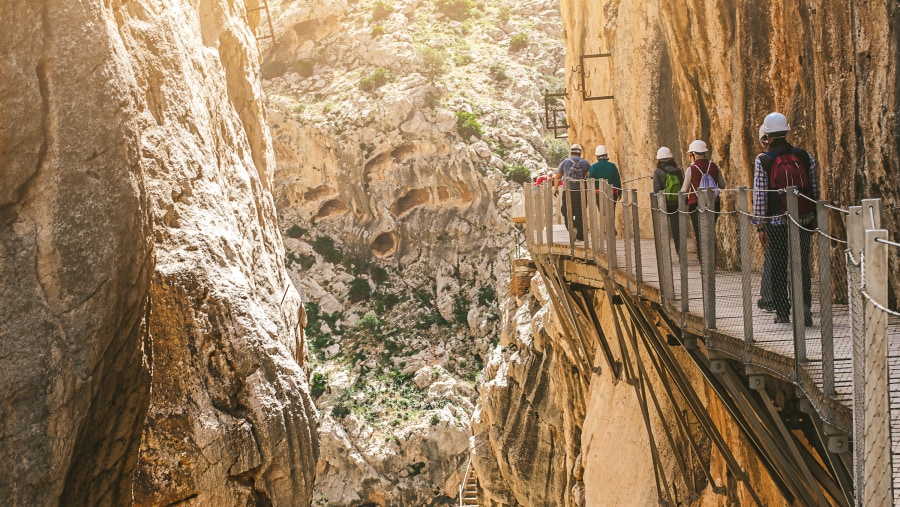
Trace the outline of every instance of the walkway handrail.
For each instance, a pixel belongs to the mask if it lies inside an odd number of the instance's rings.
[[[881,203],[876,199],[863,200],[863,205],[846,210],[806,197],[792,188],[768,192],[767,199],[786,203],[786,213],[764,217],[751,214],[753,191],[745,187],[723,191],[723,202],[734,209],[719,209],[719,200],[710,189],[698,191],[691,204],[683,192],[670,202],[666,193],[648,194],[632,189],[620,190],[622,213],[620,233],[616,229],[616,200],[611,186],[604,180],[587,179],[580,189],[560,188],[568,210],[574,205],[581,218],[570,212],[556,224],[553,218],[553,197],[550,184],[525,187],[526,244],[533,257],[568,256],[590,261],[606,271],[615,283],[640,296],[655,284],[662,309],[687,332],[712,340],[706,347],[711,350],[725,342],[717,341],[723,321],[748,348],[761,346],[760,339],[774,333],[788,333],[793,346],[781,354],[793,357],[793,369],[782,374],[804,390],[815,408],[831,426],[853,431],[857,492],[865,505],[887,505],[893,503],[887,347],[888,319],[900,317],[900,313],[887,307],[888,249],[899,248],[880,227]],[[835,337],[853,342],[853,393],[852,422],[830,413],[839,395],[835,380]],[[843,298],[843,288],[834,282],[835,273],[846,273],[849,320],[834,317],[834,295]],[[831,213],[846,221],[847,240],[831,236]],[[694,255],[689,254],[688,218],[700,236]],[[739,271],[739,294],[728,293],[729,284],[718,285],[719,278],[734,279]],[[642,234],[654,244],[650,250],[642,250]],[[767,324],[763,311],[770,311],[775,324]],[[751,235],[751,224],[766,233]],[[554,243],[554,231],[566,240]],[[834,449],[847,448],[835,439]],[[641,228],[650,217],[653,227]],[[722,351],[736,357],[741,351]],[[702,303],[691,297],[691,287]],[[764,249],[760,237],[769,242]]]

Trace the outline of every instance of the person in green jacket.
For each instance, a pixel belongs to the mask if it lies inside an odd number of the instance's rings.
[[[607,180],[613,188],[613,199],[618,200],[621,194],[621,179],[616,165],[609,161],[608,151],[604,145],[598,145],[595,150],[595,154],[597,158],[597,162],[590,167],[589,177],[596,180],[603,179]],[[599,180],[595,184],[595,193],[599,194]]]

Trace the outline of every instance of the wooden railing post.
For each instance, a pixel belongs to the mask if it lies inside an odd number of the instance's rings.
[[[615,273],[618,268],[617,255],[616,233],[615,226],[615,207],[616,203],[613,197],[613,191],[612,187],[607,180],[605,180],[605,195],[601,197],[606,210],[606,227],[607,249],[608,269],[615,280]]]
[[[566,204],[566,211],[564,221],[568,233],[569,243],[569,255],[574,256],[574,249],[575,233],[572,204],[573,203],[571,183],[567,178],[564,184],[564,197]]]
[[[747,187],[741,186],[738,190],[739,247],[741,270],[741,286],[743,309],[744,342],[748,344],[754,343],[752,310],[753,306],[751,284],[751,269],[749,227],[749,193]]]
[[[636,189],[631,189],[631,194],[632,218],[634,245],[635,278],[636,288],[636,292],[639,296],[642,292],[643,274],[642,262],[639,217],[638,194]]]
[[[687,251],[688,245],[688,237],[689,217],[688,213],[687,196],[685,192],[679,192],[678,196],[679,222],[679,243],[681,252],[679,258],[681,296],[681,301],[682,321],[683,323],[689,310],[689,278],[687,265],[688,257]]]
[[[547,255],[552,254],[553,236],[553,222],[554,208],[553,189],[549,188],[542,193],[543,197],[542,202],[545,218],[544,222],[546,238],[545,239],[545,250]]]
[[[864,413],[865,387],[866,376],[865,367],[864,308],[860,292],[861,278],[861,267],[852,263],[860,261],[864,245],[864,231],[861,206],[850,206],[847,221],[848,250],[851,258],[847,261],[848,298],[851,323],[853,379],[853,394],[852,398],[853,412],[853,475],[857,501],[856,506],[862,505],[864,482],[864,456],[866,433]]]
[[[591,219],[591,244],[594,262],[599,265],[602,245],[602,237],[600,229],[601,220],[600,219],[600,211],[597,204],[597,194],[596,192],[597,180],[591,178],[590,190],[590,199],[589,206],[592,210]]]
[[[533,229],[535,219],[533,215],[533,197],[534,187],[529,183],[527,182],[523,184],[523,201],[525,212],[525,228],[524,232],[525,236],[525,244],[526,248],[529,252],[533,251],[532,245],[534,244]]]
[[[818,201],[816,207],[818,232],[818,255],[820,306],[820,322],[822,357],[823,379],[823,393],[827,396],[835,396],[834,360],[833,319],[832,302],[833,304],[831,262],[831,241],[826,235],[830,232],[829,213],[825,201]]]
[[[806,343],[805,335],[806,331],[805,320],[805,302],[803,296],[803,289],[800,230],[798,225],[799,221],[798,198],[796,192],[796,187],[785,187],[788,216],[783,218],[787,227],[788,239],[788,262],[789,268],[788,272],[791,292],[792,319],[795,350],[795,361],[797,365],[807,362]]]
[[[697,191],[698,201],[698,211],[702,214],[697,218],[701,231],[701,252],[699,253],[701,262],[701,277],[704,308],[704,316],[707,329],[716,329],[715,286],[715,252],[714,219],[713,214],[715,197],[712,189],[701,189]]]
[[[630,212],[629,205],[631,194],[623,189],[623,195],[621,200],[623,211],[623,229],[625,260],[625,283],[626,289],[630,289],[630,282],[632,270],[633,260],[632,250],[633,244],[631,240],[631,235],[633,231],[631,220],[632,216]]]
[[[657,266],[657,273],[659,281],[660,291],[660,303],[666,308],[667,301],[663,283],[664,261],[661,251],[660,216],[658,206],[658,200],[651,193],[650,200],[650,209],[653,232],[653,240]]]
[[[888,301],[888,245],[875,241],[888,239],[886,230],[880,229],[865,230],[865,249],[863,253],[864,282],[867,295],[865,303],[866,380],[865,385],[865,404],[864,413],[866,433],[864,462],[865,468],[864,505],[889,505],[893,504],[892,479],[892,461],[891,424],[889,392],[890,388],[888,359],[887,314],[876,305],[886,306]],[[863,223],[869,224],[871,216],[866,216],[871,210],[863,200]]]
[[[661,262],[660,283],[661,290],[665,295],[665,300],[669,303],[674,303],[674,286],[671,253],[668,215],[667,214],[666,197],[664,192],[659,192],[653,196],[657,201],[657,205],[659,217],[658,223],[659,237],[658,235],[659,247],[659,252],[662,258]]]

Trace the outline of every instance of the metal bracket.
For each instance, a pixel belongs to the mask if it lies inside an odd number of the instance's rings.
[[[612,95],[593,96],[592,91],[588,89],[586,81],[593,73],[586,70],[586,60],[604,58],[611,58],[612,53],[598,53],[594,54],[580,55],[580,64],[572,68],[571,71],[574,74],[580,74],[580,83],[573,85],[574,90],[581,93],[583,101],[604,100],[611,100],[615,97]]]
[[[545,126],[548,131],[553,131],[555,138],[560,139],[568,137],[567,133],[568,127],[567,119],[565,115],[565,107],[556,103],[558,98],[568,98],[568,94],[564,92],[562,93],[551,93],[545,92],[543,96],[544,106],[544,120]],[[560,112],[562,116],[560,119]]]

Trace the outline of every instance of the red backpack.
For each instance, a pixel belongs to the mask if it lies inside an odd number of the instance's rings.
[[[776,155],[769,171],[769,189],[778,190],[793,186],[797,188],[799,192],[809,198],[799,197],[797,201],[800,215],[811,213],[815,211],[815,204],[812,200],[812,191],[809,178],[808,162],[804,163],[798,155],[798,150],[794,149],[791,151]],[[770,194],[768,215],[778,215],[786,212],[787,208],[786,194]]]

